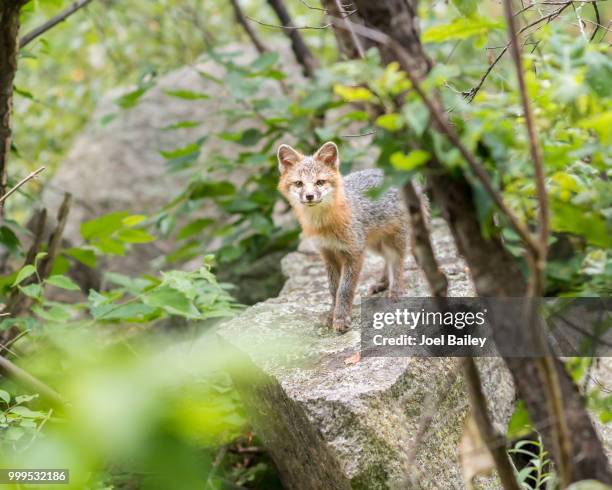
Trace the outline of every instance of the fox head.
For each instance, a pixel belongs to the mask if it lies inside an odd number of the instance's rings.
[[[293,207],[314,207],[333,203],[342,188],[342,179],[339,169],[339,155],[337,146],[332,142],[326,142],[313,156],[305,156],[286,144],[280,146],[277,153],[280,173],[279,190],[289,201]]]

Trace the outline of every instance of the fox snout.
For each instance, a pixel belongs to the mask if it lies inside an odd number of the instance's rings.
[[[305,183],[302,188],[303,189],[300,193],[300,203],[307,205],[315,205],[321,202],[322,198],[322,192],[316,188],[316,186],[310,183]]]

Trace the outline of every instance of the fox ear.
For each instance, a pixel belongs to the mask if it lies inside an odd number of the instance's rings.
[[[279,165],[279,169],[281,174],[285,172],[300,161],[303,157],[300,153],[295,150],[290,146],[283,143],[278,149],[277,154]]]
[[[327,142],[314,154],[314,159],[321,162],[330,167],[337,169],[339,168],[339,153],[338,148],[335,143],[331,142]]]

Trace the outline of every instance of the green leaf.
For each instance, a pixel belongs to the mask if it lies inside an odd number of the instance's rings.
[[[214,220],[205,218],[201,218],[193,221],[182,228],[178,233],[177,238],[180,240],[193,236],[212,224],[214,224]]]
[[[465,16],[471,17],[473,14],[477,12],[478,2],[477,0],[453,0],[453,3],[458,10]]]
[[[198,317],[199,313],[188,298],[181,292],[168,286],[161,286],[143,295],[142,301],[149,306],[161,308],[169,313],[181,316],[192,318]]]
[[[227,141],[232,141],[244,146],[252,146],[258,143],[263,135],[259,129],[254,128],[250,128],[244,131],[236,133],[221,133],[219,137]]]
[[[80,229],[83,239],[90,241],[95,238],[101,238],[106,237],[123,227],[123,219],[130,215],[127,211],[117,211],[89,221],[82,223]]]
[[[364,87],[353,87],[341,85],[334,85],[334,93],[340,96],[344,100],[348,102],[367,101],[372,101],[375,97],[371,91]]]
[[[13,287],[16,286],[22,282],[22,281],[36,273],[36,267],[35,269],[34,265],[29,264],[25,266],[18,272],[18,273],[16,278],[12,285]]]
[[[116,99],[116,102],[121,108],[126,109],[133,107],[138,103],[140,99],[147,91],[149,87],[140,87],[131,92],[127,93]]]
[[[0,226],[0,243],[6,247],[12,254],[18,253],[19,249],[19,240],[17,236],[12,229],[7,226]]]
[[[53,275],[45,280],[46,283],[59,288],[74,291],[80,291],[81,288],[68,277],[61,275]]]
[[[27,296],[34,299],[38,299],[42,298],[43,289],[41,285],[37,283],[35,283],[25,286],[19,286],[20,291]]]
[[[220,197],[235,194],[236,190],[234,185],[230,182],[226,181],[213,182],[199,181],[189,185],[189,199],[194,200],[205,198]]]
[[[63,250],[63,253],[73,258],[79,262],[95,270],[97,261],[95,253],[93,250],[81,248],[71,248]]]
[[[169,130],[174,130],[186,128],[192,128],[200,126],[203,123],[196,121],[192,121],[186,120],[188,121],[183,121],[172,124],[169,125],[162,128],[162,130],[168,131]]]
[[[36,315],[45,320],[52,322],[62,323],[67,321],[71,318],[71,314],[67,308],[55,305],[50,308],[46,309],[39,306],[33,307],[32,310]]]
[[[164,158],[169,159],[174,159],[198,153],[203,142],[203,138],[197,141],[176,149],[164,151],[163,149],[160,153]]]
[[[147,217],[144,215],[130,215],[122,220],[122,224],[127,227],[132,227],[137,225],[141,223],[146,220]]]
[[[473,36],[480,36],[488,33],[489,31],[497,29],[503,29],[504,25],[501,21],[495,21],[479,16],[475,16],[468,18],[462,17],[455,19],[449,24],[436,25],[425,30],[422,35],[423,42],[428,43],[437,43],[454,40],[466,39]]]
[[[256,59],[252,62],[250,66],[255,70],[260,71],[268,69],[274,66],[278,62],[279,58],[279,54],[275,52],[267,52],[262,54]]]
[[[0,389],[0,399],[4,401],[7,405],[10,403],[11,398],[10,394],[6,391]]]
[[[400,130],[404,127],[405,123],[403,117],[399,114],[392,113],[394,114],[386,114],[381,116],[377,118],[376,123],[378,126],[383,128],[391,132]]]
[[[154,241],[156,238],[143,230],[125,229],[127,230],[121,230],[117,235],[118,239],[127,243],[148,243]]]
[[[429,160],[431,156],[429,152],[421,150],[415,150],[406,155],[402,152],[395,152],[390,157],[390,162],[395,169],[403,171],[410,171],[422,166]]]
[[[183,99],[190,100],[203,100],[211,98],[209,95],[203,93],[186,90],[178,89],[180,90],[166,90],[164,93],[170,96]]]
[[[45,413],[40,411],[33,411],[28,408],[24,406],[15,406],[9,410],[9,412],[20,416],[26,418],[41,418],[45,416]]]

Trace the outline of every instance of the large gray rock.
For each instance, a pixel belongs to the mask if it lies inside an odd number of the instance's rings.
[[[188,178],[183,174],[169,172],[160,151],[181,148],[204,135],[208,137],[202,146],[201,161],[206,165],[208,156],[218,154],[231,158],[240,148],[215,136],[223,130],[235,132],[253,127],[265,130],[261,122],[255,119],[244,118],[240,121],[231,121],[225,111],[232,108],[226,93],[227,88],[201,75],[200,71],[220,79],[224,76],[225,68],[219,63],[209,60],[180,68],[159,77],[153,86],[142,96],[134,107],[122,110],[117,104],[117,99],[134,88],[118,89],[103,97],[84,131],[75,138],[64,162],[45,187],[42,200],[50,210],[58,209],[65,191],[72,192],[74,199],[64,235],[72,244],[81,244],[80,223],[114,211],[127,210],[134,214],[155,214],[185,187]],[[148,262],[172,249],[176,245],[168,240],[158,240],[153,244],[136,247],[129,256],[114,262],[115,268],[137,274],[146,271]],[[259,54],[249,45],[234,44],[223,49],[228,52],[241,54],[234,60],[238,63],[251,63]],[[296,65],[290,50],[284,45],[277,48],[284,65],[293,76],[299,77],[299,69],[291,70]],[[207,94],[210,98],[202,100],[190,100],[169,96],[167,91],[184,90]],[[203,200],[201,214],[221,220],[227,219],[215,207]],[[247,168],[222,176],[239,186],[249,175]],[[168,126],[183,121],[197,121],[202,123],[199,127],[167,130]],[[279,89],[278,83],[270,81],[263,84],[262,94],[275,95]],[[211,250],[215,247],[214,239],[210,237]],[[103,122],[114,115],[111,121]]]
[[[279,297],[258,304],[219,328],[218,333],[247,367],[236,378],[236,385],[249,409],[256,432],[263,438],[277,465],[286,489],[419,488],[452,489],[464,487],[459,463],[458,446],[468,408],[468,400],[460,371],[459,360],[450,358],[364,358],[355,363],[344,362],[359,350],[358,311],[349,332],[341,337],[322,328],[319,320],[330,307],[324,266],[316,255],[305,246],[283,259],[283,269],[288,279]],[[512,411],[514,391],[509,375],[499,360],[481,360],[479,364],[493,419],[502,430]],[[450,294],[454,296],[472,295],[472,290],[463,261],[455,253],[449,231],[437,221],[433,236],[438,257],[450,280]],[[429,296],[426,282],[410,258],[406,264],[410,296]],[[379,273],[382,265],[378,258],[368,257],[357,295],[364,295]],[[419,429],[424,432],[416,448],[414,462],[410,456]],[[484,485],[495,488],[497,481],[489,479]]]

